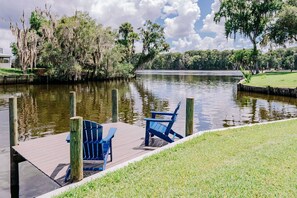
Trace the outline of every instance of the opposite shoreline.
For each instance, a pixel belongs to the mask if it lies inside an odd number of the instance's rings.
[[[25,75],[13,75],[1,76],[0,74],[0,85],[4,85],[23,84],[49,84],[66,83],[64,84],[72,83],[70,84],[76,83],[102,81],[124,80],[129,80],[135,78],[133,77],[119,77],[99,78],[93,78],[85,76],[78,80],[75,80],[74,78],[66,80],[60,80],[51,78],[48,76],[39,76],[27,74],[23,74]]]

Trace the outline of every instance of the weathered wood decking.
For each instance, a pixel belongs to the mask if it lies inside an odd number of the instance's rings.
[[[14,146],[13,149],[15,150],[29,162],[36,167],[46,175],[55,181],[62,186],[66,185],[63,180],[68,166],[70,162],[70,145],[65,142],[68,133],[61,133],[63,134],[54,135],[42,138],[40,138],[24,142],[21,142],[19,146]],[[114,127],[118,129],[113,140],[113,161],[107,163],[107,169],[116,165],[127,161],[142,155],[157,148],[167,143],[158,140],[154,143],[150,143],[155,147],[144,147],[144,139],[145,129],[141,127],[131,125],[119,122],[115,123],[103,124],[104,137],[106,135],[110,127]]]

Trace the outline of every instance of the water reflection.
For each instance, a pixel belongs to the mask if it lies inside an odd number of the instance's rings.
[[[296,112],[297,104],[297,99],[289,97],[278,96],[266,95],[254,93],[242,92],[238,92],[237,96],[237,100],[241,110],[243,111],[250,108],[250,113],[246,113],[250,119],[245,121],[245,123],[257,123],[266,121],[279,120],[293,117],[297,117],[297,110]]]
[[[126,123],[143,125],[143,117],[148,116],[151,110],[159,110],[163,111],[167,109],[168,102],[161,102],[145,89],[143,84],[134,81],[130,82],[120,81],[114,81],[112,82],[96,82],[73,85],[53,85],[49,86],[43,85],[21,85],[0,87],[0,94],[7,97],[18,94],[18,107],[19,125],[20,141],[24,141],[28,139],[64,132],[69,130],[69,91],[74,90],[77,94],[77,115],[81,116],[85,119],[93,120],[100,123],[111,122],[111,90],[115,88],[118,89],[119,97],[119,120]],[[8,99],[3,99],[0,106],[3,110],[7,110],[8,106]]]
[[[148,75],[141,75],[136,80],[130,81],[95,82],[70,85],[22,85],[0,86],[0,111],[5,112],[0,119],[6,123],[1,123],[0,130],[8,132],[8,120],[2,118],[4,114],[8,114],[8,97],[12,95],[18,95],[19,132],[21,141],[25,141],[29,139],[69,131],[69,91],[75,90],[77,94],[77,115],[81,116],[85,119],[93,120],[100,123],[111,122],[111,90],[115,88],[118,89],[119,97],[119,120],[123,122],[143,126],[145,125],[143,118],[150,116],[150,110],[166,111],[173,110],[178,102],[183,101],[175,129],[183,133],[184,131],[185,107],[185,99],[188,97],[194,97],[195,101],[195,130],[198,131],[217,128],[289,118],[297,116],[297,100],[293,98],[270,96],[241,92],[237,93],[236,88],[236,84],[239,78],[230,76],[208,76],[186,75]]]

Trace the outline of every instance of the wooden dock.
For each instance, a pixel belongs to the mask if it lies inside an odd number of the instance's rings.
[[[61,133],[63,134],[54,135],[23,142],[22,142],[17,146],[13,146],[13,149],[20,155],[46,175],[61,186],[67,185],[64,181],[65,174],[70,162],[70,144],[66,143],[66,138],[69,133]],[[157,139],[153,142],[150,143],[151,147],[144,147],[144,141],[145,129],[141,127],[131,125],[119,122],[115,123],[103,124],[103,137],[107,135],[109,128],[113,127],[117,128],[115,136],[113,139],[113,161],[107,163],[107,169],[116,165],[127,161],[142,155],[166,144],[164,141]],[[90,173],[84,173],[84,177],[90,175]]]
[[[65,175],[70,163],[70,145],[72,153],[71,159],[72,173],[73,173],[77,170],[76,174],[71,174],[72,180],[75,181],[79,181],[83,178],[85,178],[96,172],[90,173],[89,171],[81,172],[82,166],[82,160],[79,155],[83,152],[79,149],[81,144],[76,141],[67,144],[66,139],[70,132],[45,137],[18,143],[18,127],[17,104],[17,98],[12,96],[9,100],[9,112],[10,134],[10,188],[12,197],[19,197],[19,163],[26,160],[62,187],[68,184],[64,182]],[[110,128],[117,128],[117,130],[112,141],[113,161],[111,162],[107,162],[106,169],[108,169],[118,165],[120,166],[158,148],[167,144],[168,143],[156,137],[150,138],[149,147],[145,145],[144,137],[145,135],[145,128],[118,122],[118,90],[112,90],[112,123],[102,124],[103,128],[103,136],[105,138]],[[81,139],[80,137],[75,135],[81,131],[83,117],[76,117],[76,96],[75,92],[70,92],[69,98],[70,102],[70,113],[71,133],[73,138]],[[89,166],[91,162],[83,161],[84,165]],[[185,123],[191,123],[191,127],[193,126],[190,121]]]

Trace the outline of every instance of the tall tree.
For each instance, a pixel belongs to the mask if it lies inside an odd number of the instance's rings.
[[[272,42],[278,45],[283,45],[287,42],[297,42],[297,1],[295,0],[291,0],[286,2],[283,6],[281,11],[277,14],[276,18],[277,20],[272,22],[267,29],[264,37],[261,44],[266,45],[270,42]]]
[[[125,54],[126,54],[125,59],[126,62],[130,63],[133,55],[135,54],[135,41],[139,40],[139,36],[135,31],[134,33],[133,27],[130,23],[126,22],[127,23],[123,23],[119,28],[119,35],[120,37],[118,41],[120,44],[124,46]]]
[[[140,32],[140,37],[143,44],[141,56],[140,57],[137,66],[135,67],[135,71],[139,66],[140,68],[143,64],[152,60],[161,52],[168,51],[170,47],[168,43],[166,43],[164,33],[164,28],[162,27],[158,24],[154,23],[149,20],[147,20],[143,26],[139,28]]]
[[[259,71],[257,60],[258,53],[257,44],[259,43],[260,39],[264,32],[265,28],[276,12],[280,10],[282,5],[282,0],[222,0],[219,11],[215,15],[214,21],[218,23],[223,19],[225,20],[225,31],[226,37],[234,36],[235,39],[237,32],[245,37],[249,38],[253,45],[253,61],[256,69],[256,73],[260,72]]]
[[[36,66],[37,56],[37,45],[39,37],[36,33],[36,31],[32,30],[27,27],[26,26],[25,18],[25,14],[23,11],[23,14],[20,20],[21,24],[19,27],[18,23],[12,24],[14,23],[10,22],[10,28],[12,33],[16,38],[16,45],[13,45],[13,47],[17,46],[15,47],[18,49],[13,51],[17,53],[17,57],[19,61],[19,63],[24,73],[26,73],[28,67],[33,68]]]
[[[43,23],[47,22],[46,21],[46,19],[41,13],[41,12],[36,9],[35,11],[31,12],[31,15],[29,20],[30,24],[30,28],[31,30],[35,30],[40,37],[42,36],[42,27]]]
[[[123,23],[119,28],[119,33],[121,37],[121,40],[120,41],[124,42],[121,44],[126,45],[128,44],[128,40],[129,34],[133,32],[133,27],[130,23],[126,22],[127,23]]]

